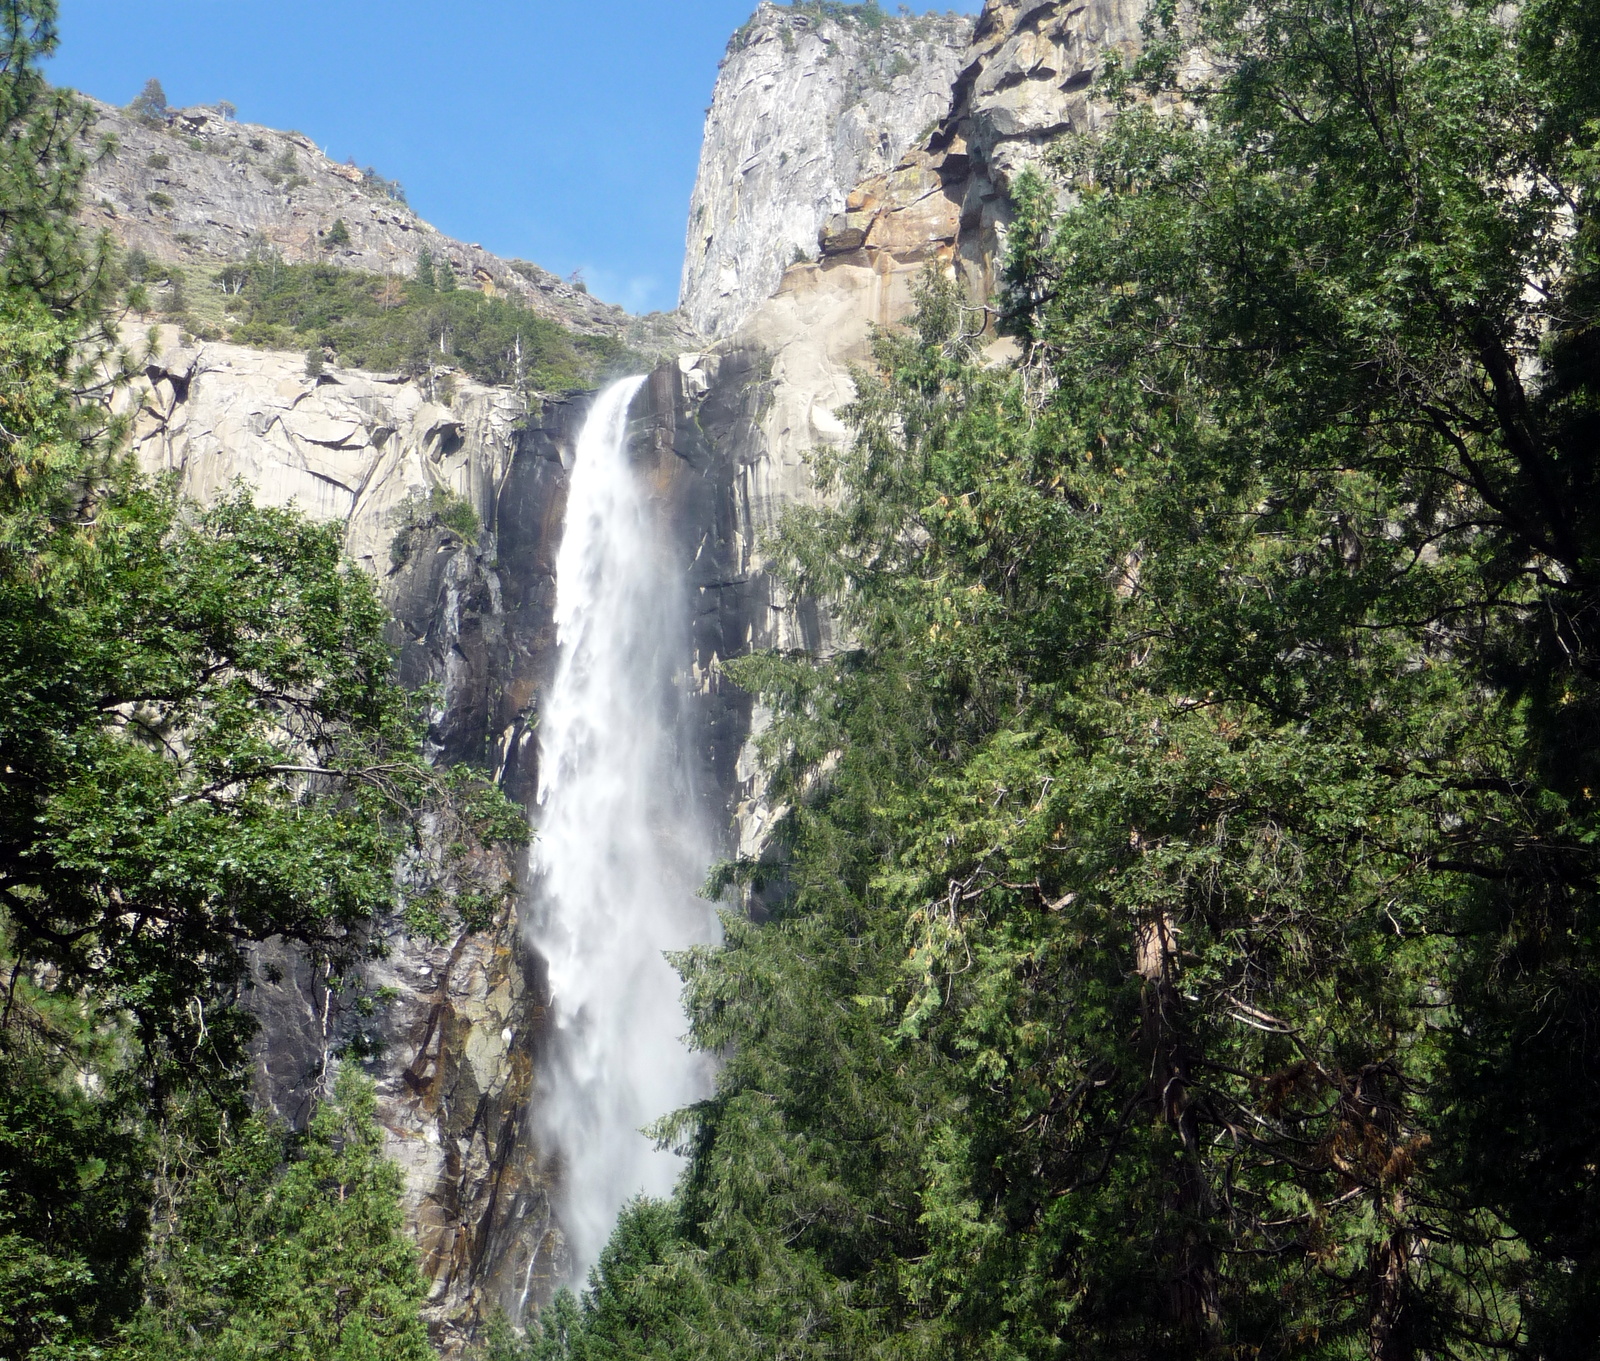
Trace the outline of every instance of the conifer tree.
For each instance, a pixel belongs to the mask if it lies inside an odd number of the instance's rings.
[[[414,280],[415,288],[425,293],[435,290],[437,283],[436,269],[433,255],[430,249],[425,248],[419,253]]]
[[[168,112],[168,102],[163,86],[157,78],[151,78],[128,107],[130,113],[143,121],[155,123],[160,122]]]
[[[771,864],[732,866],[732,877],[777,879],[769,921],[727,919],[725,944],[684,959],[696,1040],[725,1059],[716,1095],[663,1130],[693,1159],[662,1234],[625,1222],[583,1314],[581,1341],[602,1355],[1085,1358],[1574,1358],[1591,1354],[1600,1318],[1599,1160],[1600,876],[1594,646],[1600,547],[1595,203],[1600,186],[1600,37],[1590,5],[1232,0],[1197,10],[1155,7],[1145,58],[1104,85],[1124,108],[1103,131],[1063,140],[1015,192],[1002,310],[1025,355],[1013,371],[983,363],[963,297],[931,277],[912,326],[883,336],[849,415],[853,445],[818,457],[825,507],[791,514],[777,543],[787,588],[831,600],[850,645],[830,658],[754,657],[732,670],[776,715],[763,740],[785,824]]]
[[[418,1313],[426,1290],[401,1219],[399,1170],[384,1154],[370,1080],[346,1063],[303,1138],[285,1144],[283,1134],[254,1117],[225,1140],[220,1156],[205,1163],[174,1191],[173,1229],[159,1241],[154,1285],[155,1305],[128,1334],[134,1358],[165,1361],[270,1357],[299,1361],[427,1361],[434,1356]]]

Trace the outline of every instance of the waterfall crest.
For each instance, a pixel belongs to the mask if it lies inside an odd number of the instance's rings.
[[[707,1093],[709,1063],[686,1049],[680,981],[662,954],[714,938],[715,912],[695,895],[711,859],[711,838],[697,816],[679,685],[688,657],[688,594],[627,451],[628,408],[645,379],[632,377],[599,394],[577,443],[556,577],[557,674],[542,711],[531,940],[548,964],[553,1023],[533,1119],[537,1136],[557,1171],[557,1210],[571,1256],[572,1279],[579,1284],[597,1259],[624,1202],[636,1194],[669,1194],[681,1160],[655,1148],[640,1127]]]

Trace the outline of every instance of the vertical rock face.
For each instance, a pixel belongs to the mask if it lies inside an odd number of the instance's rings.
[[[697,331],[715,339],[727,336],[772,293],[796,255],[815,256],[818,229],[860,179],[887,169],[943,117],[972,32],[972,19],[962,15],[888,16],[874,8],[764,3],[730,43],[713,96],[690,213],[680,305]]]
[[[1108,55],[1135,51],[1146,0],[988,0],[933,125],[892,164],[866,174],[820,225],[818,259],[789,264],[770,296],[750,311],[731,338],[699,370],[709,390],[680,397],[683,408],[716,411],[744,404],[749,417],[725,436],[722,456],[738,490],[740,542],[758,542],[789,505],[815,503],[817,494],[808,472],[809,451],[847,437],[839,410],[855,396],[852,368],[869,362],[872,327],[894,325],[911,311],[917,277],[930,266],[960,279],[970,305],[967,326],[986,330],[1010,213],[1008,193],[1016,178],[1060,134],[1093,129],[1110,113],[1091,88]],[[752,646],[827,647],[829,620],[810,603],[784,600],[753,558],[743,568]],[[773,816],[750,745],[735,759],[734,842],[741,857],[762,857]],[[752,368],[760,372],[759,402],[749,398]],[[764,719],[756,709],[750,721],[756,731]]]
[[[584,402],[551,400],[529,407],[512,392],[461,382],[447,405],[422,383],[338,368],[308,379],[301,358],[225,345],[178,346],[176,328],[166,327],[126,401],[137,408],[133,448],[147,471],[175,473],[185,493],[209,502],[243,479],[261,503],[297,506],[316,518],[345,521],[347,551],[378,580],[405,684],[438,686],[441,700],[430,716],[429,745],[440,763],[468,762],[495,774],[513,797],[530,804],[537,782],[536,714],[554,660],[554,557],[559,544],[567,473]],[[431,1285],[427,1312],[437,1340],[454,1355],[486,1314],[548,1295],[554,1231],[546,1172],[527,1130],[545,1002],[540,965],[523,943],[510,903],[488,930],[432,941],[407,935],[396,921],[377,924],[375,957],[359,979],[342,986],[278,941],[259,948],[249,1006],[261,1024],[253,1052],[258,1103],[293,1126],[303,1124],[329,1079],[332,1057],[357,1039],[376,1084],[388,1150],[404,1170],[406,1211]],[[481,526],[475,542],[416,509],[429,490],[448,490],[472,505]],[[504,867],[520,882],[526,858],[513,848]],[[357,994],[391,999],[370,1015]]]

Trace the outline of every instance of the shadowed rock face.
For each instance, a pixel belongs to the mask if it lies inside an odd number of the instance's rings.
[[[392,1000],[367,1019],[354,1006],[357,988],[330,987],[298,953],[273,944],[259,951],[251,1007],[262,1023],[254,1050],[257,1095],[268,1111],[301,1125],[329,1077],[330,1056],[357,1038],[369,1050],[388,1151],[405,1171],[405,1207],[431,1286],[426,1312],[438,1342],[455,1355],[483,1316],[549,1295],[561,1243],[550,1213],[550,1178],[527,1134],[547,998],[539,961],[523,942],[514,906],[483,933],[460,932],[440,944],[410,937],[394,922],[379,924],[379,952],[358,981],[361,992],[385,989]],[[512,796],[530,804],[537,786],[536,711],[554,664],[554,566],[573,445],[586,401],[547,401],[516,425],[463,425],[463,485],[480,488],[478,543],[436,524],[412,532],[405,562],[380,576],[402,677],[408,685],[436,684],[442,699],[430,717],[429,743],[440,763],[469,763],[497,773]],[[515,849],[504,866],[521,882],[527,858]]]
[[[548,996],[539,962],[508,912],[488,930],[435,944],[409,937],[394,922],[380,926],[382,954],[363,971],[361,990],[387,989],[393,1000],[368,1020],[355,1008],[356,989],[332,985],[295,952],[272,944],[259,951],[251,1007],[263,1023],[254,1051],[258,1099],[275,1116],[302,1125],[329,1076],[330,1056],[357,1038],[370,1049],[388,1150],[406,1173],[406,1211],[432,1284],[427,1311],[438,1341],[455,1353],[484,1316],[546,1299],[561,1274],[564,1248],[551,1211],[551,1173],[529,1136],[528,1108],[536,1096]],[[404,563],[379,577],[405,683],[441,687],[428,735],[437,760],[475,764],[494,772],[512,796],[531,806],[538,784],[537,714],[556,661],[554,564],[561,537],[568,474],[587,398],[544,403],[517,426],[464,422],[461,486],[480,488],[483,529],[476,545],[438,524],[414,531]],[[772,640],[777,611],[747,535],[748,468],[741,464],[764,397],[760,355],[736,351],[712,358],[688,357],[658,368],[633,408],[632,453],[674,544],[694,601],[692,656],[684,657],[681,678],[690,699],[684,743],[695,758],[698,794],[711,825],[729,826],[750,781],[740,758],[750,726],[750,699],[721,678],[722,660]],[[527,860],[518,852],[509,867],[521,880]],[[256,474],[273,486],[274,465],[260,464]]]

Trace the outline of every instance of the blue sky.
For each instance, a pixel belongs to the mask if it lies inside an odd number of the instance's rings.
[[[566,274],[581,268],[593,292],[639,311],[675,306],[685,219],[706,108],[726,41],[754,9],[754,0],[467,0],[441,6],[416,0],[165,0],[157,6],[121,0],[61,0],[61,50],[49,67],[52,80],[114,103],[126,103],[155,75],[175,105],[231,100],[245,121],[299,130],[342,160],[351,157],[405,183],[412,206],[446,233]],[[919,1],[914,10],[979,9],[980,0]]]

